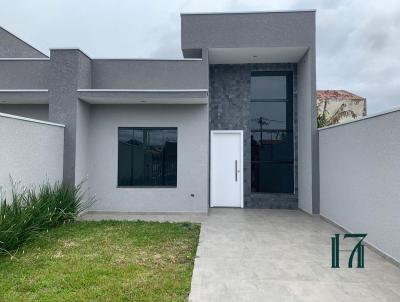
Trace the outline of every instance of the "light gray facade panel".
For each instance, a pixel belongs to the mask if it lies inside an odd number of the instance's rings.
[[[48,89],[48,80],[50,68],[50,60],[0,60],[0,89]]]
[[[210,130],[244,130],[243,160],[244,166],[244,201],[245,207],[252,208],[284,208],[293,209],[298,207],[297,186],[297,124],[297,73],[296,64],[235,64],[225,65],[219,64],[210,66]],[[250,117],[250,83],[252,71],[289,71],[293,72],[293,79],[294,145],[294,171],[295,181],[294,194],[279,194],[251,193],[251,146]]]
[[[91,119],[91,105],[79,100],[77,102],[76,129],[76,147],[75,170],[75,183],[77,184],[81,183],[84,192],[88,187],[88,174],[89,156],[90,158],[89,149],[89,131]]]
[[[206,76],[207,64],[200,60],[189,61],[179,60],[92,60],[93,72],[93,88],[96,89],[208,89],[208,79]]]
[[[0,26],[0,58],[47,58],[47,56],[30,45],[20,39],[6,30]]]
[[[208,105],[91,105],[91,118],[89,140],[89,188],[91,193],[96,195],[97,201],[90,210],[100,211],[145,212],[207,212],[208,204]],[[178,134],[177,155],[177,188],[117,188],[118,151],[118,127],[177,127]]]
[[[298,148],[299,166],[298,184],[299,186],[299,207],[308,213],[319,214],[319,188],[318,147],[316,106],[315,59],[315,51],[309,50],[303,58],[298,62],[298,106],[299,144]]]
[[[254,47],[283,47],[298,46],[313,47],[315,40],[315,11],[301,11],[299,12],[267,13],[245,14],[202,14],[198,15],[194,14],[186,15],[181,15],[181,42],[183,51],[188,50],[207,48],[231,48]]]

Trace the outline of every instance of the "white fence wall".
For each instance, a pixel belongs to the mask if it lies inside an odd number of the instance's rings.
[[[10,175],[14,181],[17,182],[22,186],[37,186],[48,180],[52,183],[56,181],[62,181],[63,175],[64,130],[64,126],[62,125],[0,113],[0,186],[9,201],[11,190]]]
[[[351,232],[356,233],[367,233],[366,241],[370,244],[395,260],[400,261],[400,109],[390,112],[344,124],[325,128],[319,130],[320,165],[320,214]]]

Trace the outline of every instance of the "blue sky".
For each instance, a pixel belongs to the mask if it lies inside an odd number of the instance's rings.
[[[345,89],[368,98],[368,113],[374,113],[400,106],[400,2],[396,0],[319,0],[263,0],[167,0],[138,1],[70,0],[1,0],[0,25],[11,31],[43,52],[48,53],[48,48],[78,47],[94,58],[146,58],[153,57],[172,58],[181,57],[180,44],[180,12],[227,11],[280,10],[297,9],[317,9],[317,89]]]

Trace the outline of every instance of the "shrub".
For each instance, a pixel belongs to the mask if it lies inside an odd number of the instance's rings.
[[[13,251],[17,251],[24,244],[32,240],[50,228],[65,223],[74,221],[81,212],[91,205],[93,199],[83,202],[83,195],[81,192],[81,185],[75,186],[70,186],[59,183],[52,184],[46,183],[40,186],[37,190],[34,188],[20,190],[13,182],[12,187],[12,201],[8,203],[4,197],[0,201],[0,254],[9,254]]]

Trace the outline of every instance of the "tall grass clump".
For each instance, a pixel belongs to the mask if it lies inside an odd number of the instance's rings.
[[[75,186],[71,186],[56,182],[55,184],[45,183],[38,188],[20,189],[12,182],[12,201],[7,201],[5,197],[0,200],[0,254],[10,254],[17,251],[26,243],[31,241],[42,233],[55,226],[74,221],[83,210],[90,206],[93,200],[83,201],[83,195],[81,192],[81,185]]]

